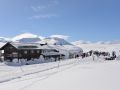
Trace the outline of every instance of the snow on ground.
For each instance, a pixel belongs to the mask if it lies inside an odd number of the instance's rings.
[[[7,82],[0,83],[0,90],[120,90],[120,85],[119,87],[120,79],[120,61],[117,60],[113,61],[105,61],[102,59],[97,59],[94,61],[93,62],[92,57],[87,57],[89,58],[81,59],[74,59],[58,62],[54,62],[42,64],[32,65],[24,66],[22,67],[26,72],[30,70],[32,72],[36,70],[43,69],[47,66],[51,65],[50,66],[52,67],[55,66],[57,67],[52,69],[46,70],[41,72],[39,71],[35,73],[27,75],[24,75],[20,77]],[[5,71],[5,69],[9,71],[12,69],[14,70],[17,67],[6,66],[3,64],[1,64],[0,67],[2,67],[0,71]],[[18,67],[17,68],[18,70]]]
[[[50,70],[56,68],[60,67],[58,66],[60,65],[61,66],[70,65],[68,64],[72,64],[77,60],[72,59],[71,60],[67,60],[55,62],[37,63],[36,61],[36,64],[28,65],[22,65],[22,67],[20,63],[4,63],[6,64],[2,63],[0,65],[0,83],[1,83],[13,80],[14,79],[21,78],[23,76],[31,75],[32,74],[41,72]]]
[[[96,63],[81,65],[79,65],[70,69],[59,73],[50,77],[49,78],[42,81],[37,81],[39,82],[35,84],[30,86],[31,87],[29,87],[24,90],[33,90],[33,89],[37,90],[41,89],[42,90],[120,90],[120,86],[119,85],[120,81],[119,74],[120,76],[119,68],[120,70],[120,66],[118,62],[107,62],[109,63],[94,64]]]

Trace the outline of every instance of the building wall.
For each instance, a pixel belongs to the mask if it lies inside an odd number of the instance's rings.
[[[19,50],[15,48],[15,47],[10,44],[7,44],[4,48],[4,58],[5,60],[10,59],[11,60],[15,58],[21,59],[25,59],[30,60],[30,59],[39,58],[39,57],[41,54],[41,50],[35,49],[21,49]]]
[[[50,58],[48,59],[52,58],[56,59],[55,60],[64,58],[64,55],[62,58],[60,54],[50,55],[48,55],[52,52],[60,53],[58,51],[51,49],[52,50],[42,49],[36,49],[28,48],[30,49],[26,48],[21,48],[19,49],[8,43],[9,44],[7,44],[2,48],[4,51],[4,60],[8,60],[12,61],[14,59],[24,59],[28,60],[39,59],[42,54],[45,59],[46,58]],[[45,52],[50,53],[46,56],[47,55],[43,55],[43,53],[47,53]]]

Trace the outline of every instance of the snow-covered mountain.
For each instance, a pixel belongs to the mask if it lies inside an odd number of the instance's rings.
[[[61,35],[53,35],[48,38],[43,38],[41,35],[41,37],[37,35],[30,33],[24,33],[19,35],[18,35],[12,38],[11,40],[12,42],[25,43],[38,43],[42,44],[40,43],[45,44],[46,43],[56,49],[61,52],[61,53],[66,55],[66,53],[69,57],[69,53],[74,53],[72,54],[82,52],[82,49],[81,48],[74,45],[70,43],[66,40],[67,36]],[[1,38],[1,42],[2,42],[6,40],[5,38]]]
[[[47,43],[51,45],[56,45],[54,44],[59,45],[72,45],[70,43],[63,39],[58,37],[54,37],[44,38],[44,37],[33,34],[29,33],[25,33],[18,35],[12,38],[13,43],[14,42],[27,43],[42,43],[40,42],[44,43],[42,42]]]
[[[111,41],[110,44],[120,44],[120,40],[113,40],[115,41]]]
[[[0,37],[0,42],[6,42],[10,41],[24,43],[42,43],[40,42],[44,43],[43,42],[53,45],[55,44],[58,45],[69,45],[74,44],[72,45],[86,44],[120,44],[120,40],[108,41],[100,41],[94,42],[82,40],[77,41],[70,43],[67,41],[65,40],[68,39],[68,36],[62,35],[53,35],[48,38],[47,38],[37,35],[30,33],[24,33],[19,35],[18,35],[12,38]]]
[[[77,41],[71,43],[75,45],[86,44],[120,44],[120,41],[119,40],[109,41],[100,41],[94,42],[88,41],[81,40]]]
[[[67,41],[61,38],[55,37],[48,37],[50,38],[45,38],[43,41],[51,45],[70,45],[72,44]]]
[[[84,44],[91,44],[93,42],[88,41],[81,40],[77,41],[71,43],[75,45]]]
[[[41,40],[39,36],[34,34],[29,33],[25,33],[23,34],[18,35],[13,38],[12,39],[13,42],[28,43],[34,43],[42,41]]]
[[[67,59],[68,57],[69,59],[70,54],[77,55],[78,55],[84,51],[81,49],[81,48],[70,43],[66,40],[62,38],[58,37],[52,37],[48,38],[45,38],[43,41],[49,45],[57,50],[61,53],[65,55]]]
[[[10,41],[10,39],[9,38],[1,37],[0,38],[0,42],[6,43],[4,42]]]
[[[77,41],[71,43],[75,45],[88,44],[112,44],[112,41],[100,41],[94,42],[88,41],[81,40]]]

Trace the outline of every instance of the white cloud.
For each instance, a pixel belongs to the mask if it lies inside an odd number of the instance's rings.
[[[49,36],[53,38],[55,37],[60,38],[67,40],[69,37],[70,36],[63,35],[53,35]]]
[[[29,18],[30,19],[47,19],[58,16],[55,14],[41,14],[39,15],[35,15]]]
[[[36,6],[31,6],[31,8],[34,12],[38,12],[48,8],[48,6],[41,5],[43,6],[38,6],[34,7]]]
[[[59,4],[59,1],[57,0],[51,0],[51,1],[44,5],[32,6],[31,5],[31,9],[35,12],[39,12],[47,9],[51,9],[50,8],[55,6]]]
[[[54,6],[59,4],[59,1],[57,0],[51,0],[51,2],[47,5],[50,6]]]
[[[48,2],[40,5],[34,6],[36,5],[32,5],[31,8],[35,13],[36,11],[35,15],[29,17],[28,19],[48,19],[54,17],[55,17],[58,15],[49,13],[47,12],[54,8],[56,8],[56,7],[59,3],[59,1],[57,0],[49,0]],[[44,12],[44,13],[42,12],[43,10]],[[47,13],[45,13],[45,12],[46,12]]]

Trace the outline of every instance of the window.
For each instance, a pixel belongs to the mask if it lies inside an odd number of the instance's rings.
[[[46,53],[46,50],[42,50],[42,53]]]
[[[31,50],[31,53],[34,53],[34,50]]]
[[[27,54],[27,51],[24,51],[24,54]]]
[[[20,46],[17,48],[39,48],[36,46]]]
[[[18,53],[17,52],[13,52],[12,55],[14,57],[18,57]]]
[[[1,53],[4,53],[4,50],[2,50]]]
[[[37,49],[37,53],[40,53],[39,49],[38,51]]]
[[[13,49],[13,47],[8,47],[11,49]]]

